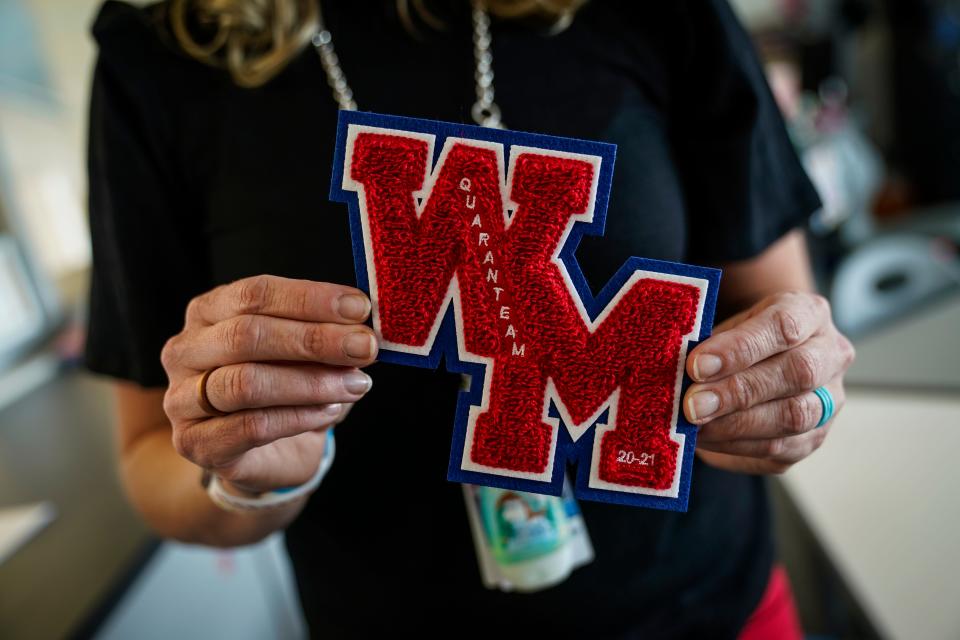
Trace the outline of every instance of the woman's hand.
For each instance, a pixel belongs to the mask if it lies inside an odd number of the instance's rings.
[[[322,458],[326,429],[342,420],[352,403],[360,399],[371,387],[371,379],[357,368],[372,363],[378,351],[372,329],[362,324],[370,312],[370,300],[357,289],[340,285],[259,275],[222,286],[190,301],[183,331],[169,340],[162,351],[162,362],[170,381],[164,400],[164,410],[172,426],[174,447],[186,459],[219,475],[233,491],[256,493],[305,482],[315,473]],[[210,403],[226,416],[209,416],[198,403],[197,385],[202,374],[212,368],[206,387]]]
[[[821,401],[811,390],[824,385],[834,397],[837,411],[844,405],[843,375],[855,359],[853,345],[833,325],[828,302],[821,296],[809,293],[782,293],[770,296],[716,327],[712,336],[693,349],[687,362],[687,372],[695,382],[684,395],[683,408],[689,421],[699,426],[697,452],[705,462],[724,469],[752,473],[781,473],[816,450],[827,436],[831,424],[816,428],[822,416]]]

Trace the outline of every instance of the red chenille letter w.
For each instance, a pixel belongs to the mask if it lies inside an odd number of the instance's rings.
[[[525,489],[556,493],[561,420],[569,435],[567,457],[579,457],[586,486],[590,491],[679,498],[685,436],[677,431],[678,406],[687,342],[699,339],[709,279],[636,268],[600,308],[588,309],[592,294],[579,290],[561,254],[576,224],[593,222],[603,156],[514,144],[509,147],[495,141],[447,136],[436,162],[432,163],[436,136],[425,133],[352,125],[347,129],[343,152],[342,191],[356,193],[365,272],[373,302],[373,325],[381,341],[381,354],[393,352],[425,357],[435,351],[438,333],[452,303],[456,333],[456,358],[482,368],[482,391],[466,412],[461,451],[454,452],[462,478]],[[580,438],[596,424],[592,443]]]

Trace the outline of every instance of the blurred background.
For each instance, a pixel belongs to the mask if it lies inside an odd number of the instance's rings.
[[[960,311],[960,0],[734,0],[735,8],[753,35],[795,143],[825,203],[807,229],[819,285],[832,302],[837,324],[855,340],[859,358],[848,376],[849,402],[824,449],[774,483],[780,551],[793,582],[805,629],[811,638],[960,638]],[[248,548],[226,552],[158,542],[125,503],[115,470],[109,383],[87,376],[77,367],[84,339],[83,318],[90,254],[85,207],[85,125],[89,79],[95,53],[87,30],[99,3],[95,0],[0,0],[0,638],[229,636],[235,638],[299,637],[304,633],[287,560],[279,538]]]

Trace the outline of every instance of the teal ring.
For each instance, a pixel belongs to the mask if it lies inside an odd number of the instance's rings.
[[[822,414],[820,419],[815,428],[820,428],[825,424],[833,417],[835,410],[835,403],[832,394],[823,385],[813,390],[813,392],[820,400],[822,408]]]

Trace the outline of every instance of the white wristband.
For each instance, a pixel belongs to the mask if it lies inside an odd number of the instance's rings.
[[[311,478],[303,484],[290,488],[265,492],[256,497],[244,497],[235,495],[226,491],[217,475],[213,474],[207,487],[207,492],[212,501],[223,510],[246,512],[275,508],[290,503],[316,489],[322,481],[332,464],[335,452],[335,441],[332,428],[329,429],[323,457],[317,470]]]

